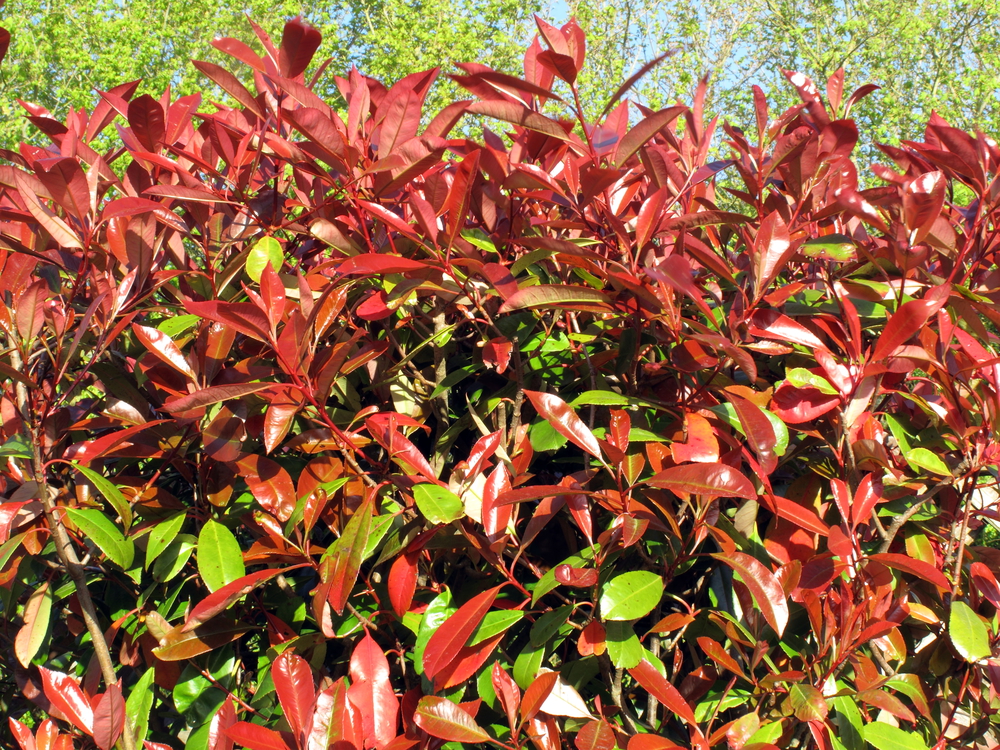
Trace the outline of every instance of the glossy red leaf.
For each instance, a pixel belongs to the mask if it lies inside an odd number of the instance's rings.
[[[903,303],[889,319],[876,343],[870,361],[880,361],[891,355],[899,347],[920,331],[928,320],[947,302],[948,288],[937,287],[938,294],[927,293],[924,298]]]
[[[483,743],[490,740],[489,735],[475,722],[474,718],[453,702],[443,697],[427,696],[420,699],[414,714],[414,723],[433,737],[452,742],[471,743]]]
[[[139,325],[140,324],[132,324],[132,331],[141,344],[153,355],[174,369],[193,380],[197,377],[190,364],[171,337],[157,329]]]
[[[270,333],[270,324],[265,314],[254,305],[250,303],[232,303],[213,301],[200,302],[196,301],[185,301],[184,306],[189,313],[227,325],[239,332],[263,342],[269,341]]]
[[[761,409],[751,401],[732,393],[727,392],[726,397],[735,409],[737,416],[765,474],[769,474],[777,467],[777,457],[774,451],[777,439],[770,421]]]
[[[365,749],[374,748],[381,750],[395,737],[399,711],[399,703],[391,687],[388,662],[382,650],[367,631],[352,653],[350,664],[350,675],[353,683],[347,693],[348,700],[361,711]]]
[[[996,608],[1000,610],[1000,584],[990,568],[978,561],[971,564],[970,571],[970,580],[976,591]]]
[[[355,734],[350,724],[351,716],[347,699],[347,686],[344,678],[341,678],[317,694],[310,732],[304,750],[327,750],[336,743],[347,740]]]
[[[862,478],[858,485],[850,511],[851,521],[855,526],[868,523],[877,505],[884,501],[881,481],[875,481],[874,474],[868,474]]]
[[[547,671],[535,677],[526,689],[522,698],[520,710],[522,721],[529,721],[536,716],[542,705],[554,688],[559,677],[559,672]]]
[[[617,743],[617,738],[613,729],[606,721],[600,720],[587,722],[578,732],[574,740],[575,747],[579,750],[614,750]]]
[[[631,735],[628,741],[627,750],[682,750],[682,747],[663,737],[652,734],[640,734]],[[763,745],[757,750],[771,750],[771,747]]]
[[[780,638],[783,633],[789,617],[789,612],[786,595],[780,583],[771,571],[755,558],[745,553],[735,550],[726,554],[713,554],[712,556],[730,566],[740,577],[749,590],[758,608]]]
[[[436,630],[427,643],[423,656],[423,667],[425,673],[430,679],[455,659],[488,612],[502,586],[498,586],[477,595],[463,605]]]
[[[94,709],[93,722],[93,734],[94,742],[100,750],[110,750],[115,745],[125,728],[125,703],[120,683],[116,682],[108,687],[106,692],[101,696]]]
[[[359,274],[364,275],[373,275],[403,273],[426,270],[432,267],[425,263],[398,256],[377,254],[365,254],[352,257],[340,264],[337,268],[338,273],[345,275]]]
[[[920,175],[906,182],[902,191],[903,221],[912,234],[910,242],[914,244],[924,241],[940,214],[946,197],[947,179],[942,171],[932,171]]]
[[[891,568],[914,575],[944,590],[951,590],[951,583],[937,567],[928,563],[901,554],[891,553],[869,554],[868,559],[881,563]]]
[[[554,394],[525,390],[524,392],[541,417],[550,423],[553,428],[576,445],[595,457],[600,459],[602,455],[600,446],[596,438],[587,426],[566,402]]]
[[[755,499],[757,495],[752,483],[738,471],[727,465],[719,463],[704,463],[700,464],[689,464],[667,468],[644,482],[655,487],[683,493],[719,497],[741,497],[747,499]]]
[[[93,735],[94,721],[94,712],[90,701],[76,680],[63,673],[39,667],[44,694],[52,704],[78,728],[89,735]]]
[[[598,571],[593,568],[578,568],[565,564],[557,565],[554,571],[554,577],[561,584],[573,587],[587,588],[595,586],[598,580]]]
[[[669,125],[689,108],[683,106],[672,106],[649,115],[629,130],[619,143],[615,151],[613,162],[616,167],[623,167],[626,161],[642,147],[652,140],[656,134]]]
[[[175,627],[168,631],[158,647],[152,650],[153,654],[162,661],[182,661],[216,649],[240,637],[249,630],[251,626],[225,618],[217,617],[190,631],[184,631],[182,626]]]
[[[697,724],[693,710],[677,689],[646,660],[642,660],[637,666],[628,670],[629,674],[646,690],[668,709],[688,724],[696,728]]]
[[[296,506],[297,497],[294,484],[288,471],[278,463],[268,458],[254,454],[248,454],[240,458],[236,463],[240,475],[244,478],[250,491],[261,506],[284,523],[289,519]]]
[[[77,159],[65,158],[57,161],[46,169],[41,169],[36,172],[37,177],[45,186],[54,199],[68,214],[82,221],[90,215],[91,205],[90,189],[84,172]]]
[[[285,717],[293,734],[301,747],[310,730],[315,699],[315,689],[312,671],[308,663],[301,657],[289,650],[285,650],[274,660],[271,673],[278,699]]]
[[[504,670],[500,666],[499,662],[494,662],[491,674],[491,679],[495,693],[505,712],[508,720],[508,727],[517,727],[517,719],[521,697],[521,693],[514,679]]]
[[[498,374],[502,374],[508,367],[513,349],[513,344],[507,339],[503,337],[497,337],[492,339],[483,346],[483,362],[489,367],[495,369]]]
[[[343,612],[358,577],[371,526],[372,516],[374,507],[372,498],[368,497],[359,507],[348,522],[332,553],[324,556],[321,562],[321,578],[327,589],[327,599],[338,615]]]
[[[762,296],[769,285],[783,269],[793,252],[788,229],[779,212],[774,210],[762,220],[754,242],[754,273],[755,295],[758,298]]]
[[[790,385],[787,381],[783,381],[775,391],[772,397],[771,409],[785,424],[799,424],[815,420],[839,406],[842,400],[835,394],[826,394],[815,388],[800,388]]]
[[[288,743],[282,734],[274,730],[244,721],[239,721],[225,730],[226,734],[235,742],[249,750],[293,750],[292,746]]]
[[[80,236],[46,206],[42,204],[27,177],[21,170],[14,170],[14,181],[28,211],[44,228],[60,246],[67,248],[84,249]]]
[[[494,539],[506,532],[512,512],[511,503],[501,503],[500,500],[508,495],[511,489],[510,476],[504,463],[499,463],[488,476],[483,491],[482,517],[485,532],[490,539]]]
[[[387,584],[390,602],[395,612],[401,619],[409,609],[416,589],[418,561],[421,553],[417,551],[404,554],[397,557],[390,567]]]
[[[716,641],[707,637],[698,637],[697,642],[706,655],[718,664],[738,676],[745,679],[745,675],[742,669],[733,657]]]
[[[237,723],[237,715],[235,703],[232,699],[226,699],[220,708],[213,716],[210,724],[207,750],[233,750],[234,742],[227,734],[227,730]]]
[[[704,416],[691,412],[684,414],[686,438],[685,442],[672,442],[670,446],[671,455],[676,463],[718,463],[720,456],[720,446],[711,423]]]
[[[22,750],[36,750],[35,739],[30,729],[24,724],[18,720],[12,717],[8,717],[9,726],[11,733],[18,742]],[[51,719],[45,720],[51,722]]]
[[[320,32],[297,17],[285,23],[279,50],[278,61],[280,73],[287,78],[295,78],[303,73],[308,66],[320,44],[322,39]]]
[[[459,685],[474,676],[480,668],[495,652],[497,647],[506,634],[502,632],[494,636],[478,643],[474,646],[463,647],[456,655],[454,660],[444,666],[435,676],[433,682],[436,690],[445,690]]]

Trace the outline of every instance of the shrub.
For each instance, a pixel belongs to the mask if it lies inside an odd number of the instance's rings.
[[[612,95],[599,122],[582,121],[573,84],[586,56],[579,27],[546,25],[526,53],[523,79],[468,63],[454,79],[476,97],[425,116],[421,104],[438,70],[413,74],[389,88],[354,71],[336,80],[346,107],[339,112],[313,94],[304,74],[320,36],[295,19],[276,46],[257,28],[264,55],[227,38],[215,44],[244,65],[242,78],[209,63],[194,63],[238,104],[203,109],[200,96],[134,96],[134,84],[103,93],[93,112],[30,113],[53,145],[7,153],[0,169],[3,489],[0,530],[9,728],[22,748],[84,746],[403,750],[463,744],[584,750],[698,748],[923,748],[994,743],[998,554],[969,540],[996,512],[998,385],[998,145],[931,119],[924,140],[881,149],[896,167],[871,166],[884,186],[859,191],[850,108],[870,87],[845,96],[839,71],[822,94],[802,75],[788,74],[803,103],[775,117],[758,89],[755,126],[721,126],[731,157],[710,161],[718,121],[704,122],[701,101],[653,112]],[[481,142],[448,135],[466,115],[486,118]],[[121,146],[102,155],[87,145],[114,122]]]

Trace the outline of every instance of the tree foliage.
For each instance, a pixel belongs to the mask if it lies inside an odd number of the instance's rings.
[[[274,41],[257,26],[253,48],[226,37],[214,43],[237,62],[194,64],[238,105],[206,107],[198,95],[150,97],[124,85],[60,121],[38,111],[31,120],[50,142],[9,152],[0,168],[0,483],[0,598],[5,624],[0,676],[8,746],[33,747],[432,750],[445,744],[590,750],[964,747],[995,742],[1000,557],[973,537],[997,512],[1000,454],[997,283],[1000,147],[932,116],[920,140],[882,149],[892,166],[869,167],[879,186],[863,190],[855,157],[860,132],[848,113],[871,89],[845,90],[842,70],[819,83],[790,73],[798,104],[781,111],[756,88],[753,127],[721,126],[728,158],[713,158],[717,121],[703,116],[704,84],[691,103],[654,110],[610,92],[600,116],[589,119],[577,94],[587,55],[580,26],[539,23],[519,77],[471,64],[452,80],[471,96],[425,112],[434,69],[385,85],[354,70],[333,78],[340,99],[326,102],[310,85],[321,35],[297,18]],[[455,134],[469,115],[491,123],[475,138]],[[105,156],[93,147],[104,134],[116,144]],[[724,190],[740,211],[718,208]]]

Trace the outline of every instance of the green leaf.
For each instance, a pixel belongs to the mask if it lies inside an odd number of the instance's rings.
[[[630,622],[616,621],[605,621],[607,653],[610,659],[617,668],[628,669],[634,668],[642,661],[644,650]]]
[[[418,508],[428,521],[438,524],[446,524],[464,517],[464,503],[457,495],[446,488],[432,484],[420,484],[413,487],[414,499]]]
[[[259,283],[266,263],[270,262],[275,273],[281,269],[284,259],[284,254],[280,243],[272,237],[264,237],[250,250],[246,262],[246,270],[249,277],[255,282]]]
[[[909,732],[886,723],[875,721],[863,726],[862,734],[865,740],[879,750],[928,750],[928,746],[922,737],[914,732]]]
[[[133,514],[129,503],[115,484],[110,481],[101,474],[74,462],[73,467],[85,476],[101,493],[122,519],[125,532],[127,533],[131,524]]]
[[[198,538],[197,549],[197,562],[199,571],[206,586],[212,592],[244,576],[246,572],[239,544],[233,534],[228,528],[210,518],[204,525]]]
[[[798,388],[814,388],[825,394],[832,395],[839,395],[839,392],[827,379],[804,368],[793,368],[786,371],[785,375],[787,382]]]
[[[530,630],[529,639],[531,644],[537,647],[544,647],[566,623],[573,611],[573,605],[564,605],[540,616],[532,626]]]
[[[539,452],[554,451],[559,449],[566,445],[568,441],[566,437],[558,432],[548,421],[542,420],[531,425],[529,429],[529,440],[533,450]]]
[[[604,620],[636,620],[651,612],[663,596],[664,584],[661,577],[649,571],[631,571],[617,575],[603,586],[600,597],[600,610]]]
[[[428,642],[434,633],[450,616],[456,612],[457,608],[453,607],[451,593],[446,589],[433,600],[427,607],[420,622],[414,652],[414,663],[418,674],[423,674],[423,656]]]
[[[856,699],[852,696],[840,696],[832,699],[834,714],[833,720],[838,729],[839,738],[847,750],[864,750],[864,742],[862,737],[863,721]]]
[[[769,421],[774,432],[776,441],[773,450],[776,455],[781,456],[785,455],[789,442],[789,434],[787,426],[777,415],[766,409],[760,409]],[[709,407],[709,410],[721,417],[727,424],[745,436],[745,432],[742,424],[739,419],[734,406],[729,401],[718,405]]]
[[[180,534],[157,558],[152,567],[152,574],[155,580],[166,583],[180,573],[190,558],[197,544],[197,539],[192,535]]]
[[[147,669],[132,688],[126,702],[126,713],[130,720],[134,734],[136,747],[142,747],[148,730],[149,715],[153,704],[154,694],[152,686],[155,675],[155,669],[151,667]]]
[[[957,600],[952,602],[948,628],[953,645],[960,655],[968,662],[974,663],[991,656],[991,651],[987,626],[973,610],[963,601]]]
[[[174,339],[178,338],[192,329],[202,320],[201,316],[186,314],[172,316],[165,319],[155,326],[158,330]]]
[[[145,567],[148,571],[150,566],[173,541],[179,532],[186,517],[186,513],[181,512],[173,515],[157,524],[150,531],[147,542]]]
[[[512,675],[516,683],[522,690],[526,690],[534,681],[546,655],[546,646],[533,646],[529,641],[515,659]]]
[[[532,591],[532,607],[536,604],[541,597],[555,589],[561,584],[555,579],[555,570],[557,566],[552,566],[539,580]],[[595,553],[600,551],[601,544],[595,544],[593,548],[588,547],[580,551],[579,555],[573,555],[563,560],[560,564],[565,564],[574,567],[586,567],[593,561]]]
[[[843,262],[853,259],[856,255],[856,248],[850,237],[842,234],[831,234],[820,237],[810,238],[800,247],[800,252],[805,256],[810,258],[831,260]]]
[[[524,617],[524,612],[517,610],[495,610],[487,613],[482,621],[470,638],[467,646],[472,647],[494,636],[504,632],[510,628]]]
[[[912,435],[908,431],[901,421],[896,417],[888,413],[885,415],[886,423],[892,435],[898,443],[900,450],[904,456],[911,451],[912,447],[911,440]]]
[[[573,400],[570,404],[573,408],[585,405],[612,406],[627,406],[638,400],[611,391],[601,390],[593,390],[585,392]]]
[[[0,456],[5,457],[13,457],[25,459],[31,459],[33,455],[31,447],[29,443],[21,433],[16,433],[6,440],[0,448]]]
[[[789,689],[788,705],[799,720],[804,722],[813,721],[822,721],[826,719],[829,709],[827,702],[821,691],[810,684],[796,683]]]
[[[936,475],[945,476],[951,476],[951,471],[943,460],[929,449],[921,447],[917,447],[910,450],[905,453],[905,459],[913,468],[922,469]]]
[[[107,557],[122,568],[127,570],[132,565],[134,558],[134,544],[131,539],[126,539],[120,530],[101,511],[94,509],[65,508],[65,511],[74,524],[78,526],[90,540],[94,542]]]
[[[388,533],[394,520],[398,517],[390,512],[382,515],[372,517],[364,552],[363,559],[366,559],[373,554],[378,546]]]

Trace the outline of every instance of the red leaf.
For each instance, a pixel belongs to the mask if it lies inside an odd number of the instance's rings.
[[[354,513],[332,552],[324,557],[321,562],[321,579],[328,588],[327,599],[337,614],[342,614],[358,576],[370,530],[373,511],[373,500],[369,496]]]
[[[682,750],[682,748],[666,738],[651,734],[635,734],[630,737],[627,746],[627,750]],[[761,745],[760,750],[771,750],[774,746]]]
[[[495,662],[492,669],[491,678],[495,693],[498,699],[503,707],[508,719],[508,726],[517,727],[517,716],[520,704],[521,695],[517,684],[507,672],[501,668],[499,662]]]
[[[644,482],[653,486],[677,492],[718,497],[740,497],[751,500],[756,499],[757,494],[751,482],[736,469],[721,463],[704,463],[670,467]]]
[[[282,735],[282,734],[262,726],[243,721],[239,721],[225,730],[226,734],[237,743],[250,750],[293,750]]]
[[[308,663],[301,657],[286,649],[275,659],[271,672],[279,703],[288,723],[300,746],[304,744],[306,736],[310,729],[315,698],[315,689],[312,671]]]
[[[21,338],[26,341],[32,341],[37,338],[44,324],[44,314],[45,304],[49,296],[49,290],[45,280],[37,280],[25,289],[17,299],[15,317],[16,326]]]
[[[596,438],[588,427],[576,414],[568,404],[555,394],[546,393],[524,390],[525,394],[537,411],[556,431],[587,452],[599,459],[602,455],[600,446]]]
[[[612,161],[616,167],[621,168],[629,158],[633,155],[643,146],[650,142],[656,134],[673,122],[678,117],[689,109],[684,106],[673,106],[651,114],[635,125],[622,139],[619,143]]]
[[[348,741],[355,734],[351,725],[350,709],[347,700],[347,685],[343,677],[317,694],[311,728],[305,750],[327,750],[340,741]]]
[[[950,288],[947,284],[927,292],[924,298],[907,302],[901,305],[888,321],[874,348],[870,361],[875,362],[888,358],[894,351],[922,329],[925,324],[947,301]]]
[[[279,49],[278,62],[281,75],[290,78],[295,78],[304,72],[321,43],[322,37],[319,31],[296,17],[285,24]]]
[[[521,702],[521,713],[522,721],[528,721],[537,715],[540,708],[553,689],[559,677],[559,672],[549,671],[536,677],[526,689]]]
[[[762,410],[755,404],[749,400],[728,392],[726,396],[734,408],[750,444],[758,458],[762,469],[766,474],[770,474],[777,466],[777,457],[774,452],[777,440],[771,423]]]
[[[219,710],[213,716],[210,724],[207,750],[233,750],[233,741],[225,732],[237,722],[235,702],[230,699],[226,699]]]
[[[485,365],[495,369],[498,374],[502,374],[508,367],[513,349],[513,345],[510,341],[503,337],[497,337],[487,342],[483,348],[483,361]]]
[[[670,711],[693,727],[697,728],[697,724],[693,710],[677,689],[647,661],[643,660],[635,667],[628,670],[634,679]]]
[[[39,179],[45,186],[56,202],[70,215],[83,221],[91,212],[90,191],[86,177],[79,163],[75,159],[64,158],[57,161],[46,169],[39,169],[36,173]]]
[[[754,274],[755,296],[759,299],[764,293],[769,285],[784,267],[793,252],[787,227],[778,211],[773,211],[763,219],[754,241],[754,253],[755,257]]]
[[[101,696],[94,711],[93,735],[95,743],[101,750],[111,750],[124,730],[125,722],[125,704],[120,683],[116,682],[108,687],[107,691]]]
[[[236,462],[240,475],[244,478],[250,491],[263,508],[274,515],[283,523],[288,520],[295,508],[297,499],[295,488],[288,471],[271,459],[255,454],[248,454]]]
[[[488,537],[492,540],[505,533],[510,520],[512,510],[509,504],[501,504],[498,500],[508,494],[511,488],[510,477],[506,467],[503,463],[498,463],[487,478],[483,492],[482,516],[484,529]]]
[[[577,750],[613,750],[616,746],[616,735],[611,726],[604,720],[595,720],[587,723],[578,733],[574,741]]]
[[[883,490],[881,481],[875,481],[874,474],[868,474],[859,482],[850,511],[851,521],[855,526],[868,523],[875,508],[883,499]]]
[[[319,109],[311,107],[304,107],[293,111],[286,111],[284,115],[291,125],[331,158],[323,160],[331,164],[342,163],[345,156],[345,146],[343,138],[335,123],[327,113]]]
[[[502,586],[498,586],[476,596],[463,605],[436,630],[427,643],[423,656],[423,667],[425,673],[430,679],[455,659],[459,652],[466,644],[489,610]]]
[[[425,696],[419,700],[413,719],[416,725],[432,736],[446,741],[468,743],[483,743],[489,741],[490,737],[482,728],[478,726],[473,718],[459,706],[446,698],[433,696]]]
[[[742,678],[746,679],[743,670],[736,661],[719,643],[712,639],[707,637],[698,637],[697,642],[704,652],[712,659],[721,666]]]
[[[236,399],[274,387],[275,383],[265,382],[256,382],[252,383],[237,383],[225,385],[215,386],[199,390],[186,396],[168,401],[162,406],[163,410],[172,413],[181,413],[231,399]]]
[[[1000,585],[993,573],[987,566],[980,562],[973,562],[970,568],[970,578],[973,586],[980,595],[984,597],[995,607],[1000,609]]]
[[[395,612],[401,619],[409,609],[415,592],[417,576],[417,568],[420,555],[420,551],[406,553],[396,558],[390,569],[387,583],[390,602]]]
[[[184,306],[189,313],[230,326],[239,332],[263,342],[269,341],[269,323],[264,313],[251,303],[227,303],[215,301],[185,301]]]
[[[242,83],[232,74],[223,68],[215,64],[203,61],[192,60],[192,64],[201,72],[217,84],[238,102],[258,117],[264,119],[264,114],[254,98]]]
[[[186,376],[193,380],[197,377],[190,364],[170,336],[154,328],[133,324],[132,331],[147,350],[159,359]]]
[[[732,567],[749,590],[760,611],[780,638],[788,621],[789,613],[786,595],[780,583],[773,573],[755,558],[745,553],[735,550],[727,554],[713,554],[712,556]]]
[[[791,500],[777,495],[769,495],[770,499],[774,503],[780,517],[793,522],[801,528],[826,536],[830,533],[830,527],[810,509]]]
[[[711,423],[702,415],[690,412],[684,414],[686,433],[686,443],[674,442],[670,445],[671,454],[675,462],[680,463],[694,462],[715,464],[719,462],[720,454],[720,446]]]
[[[399,704],[391,687],[388,662],[383,652],[367,631],[353,651],[350,662],[350,675],[353,682],[347,693],[348,700],[361,711],[365,748],[375,748],[381,750],[395,737],[399,711]]]
[[[402,273],[425,270],[432,268],[429,264],[394,255],[370,254],[355,255],[337,266],[337,270],[341,275],[361,274],[365,275]]]
[[[799,388],[791,385],[787,381],[783,381],[775,391],[772,397],[771,410],[784,422],[788,424],[799,424],[814,420],[836,408],[840,403],[840,396],[833,394],[826,394],[815,388]]]
[[[506,633],[500,633],[473,646],[466,646],[459,651],[453,661],[444,666],[434,677],[434,685],[436,690],[444,690],[458,685],[472,677],[493,653]]]
[[[83,249],[83,244],[77,233],[47,207],[40,202],[36,193],[26,174],[20,170],[14,170],[14,181],[29,213],[52,237],[63,248]]]
[[[474,102],[467,107],[465,111],[474,114],[478,114],[496,118],[530,130],[542,133],[561,140],[568,140],[569,136],[565,128],[559,123],[539,113],[531,111],[523,105],[507,101],[491,100]]]
[[[669,286],[673,289],[687,296],[712,320],[713,315],[712,310],[705,301],[703,292],[694,282],[692,278],[693,270],[687,258],[677,253],[668,257],[657,264],[651,264],[647,266],[646,271],[649,276]]]
[[[951,590],[951,583],[938,568],[928,563],[901,554],[891,553],[870,554],[867,558],[883,564],[888,567],[914,575],[942,589]]]
[[[78,683],[71,677],[63,673],[50,670],[39,666],[39,671],[41,675],[44,693],[53,706],[63,713],[76,727],[89,735],[93,735],[94,715],[92,705]]]
[[[807,328],[793,319],[774,310],[754,310],[748,331],[751,335],[777,341],[796,343],[811,349],[825,348],[823,342]]]
[[[903,221],[912,234],[909,243],[914,244],[922,242],[927,236],[941,212],[946,195],[947,179],[942,171],[932,171],[920,175],[906,182],[902,191]]]
[[[134,136],[147,152],[157,153],[163,144],[165,133],[165,117],[163,108],[159,101],[147,94],[145,94],[131,101],[128,105],[127,118]]]
[[[573,587],[588,588],[595,586],[598,581],[598,571],[593,568],[576,568],[566,564],[561,564],[556,567],[554,573],[555,579],[561,584]]]
[[[101,220],[105,222],[118,217],[129,217],[145,213],[161,211],[165,209],[161,203],[140,197],[123,197],[110,202],[104,205],[101,215]]]
[[[285,573],[302,565],[287,568],[263,570],[248,574],[220,588],[195,605],[187,617],[183,626],[184,631],[192,630],[228,608],[232,604],[275,576]]]

